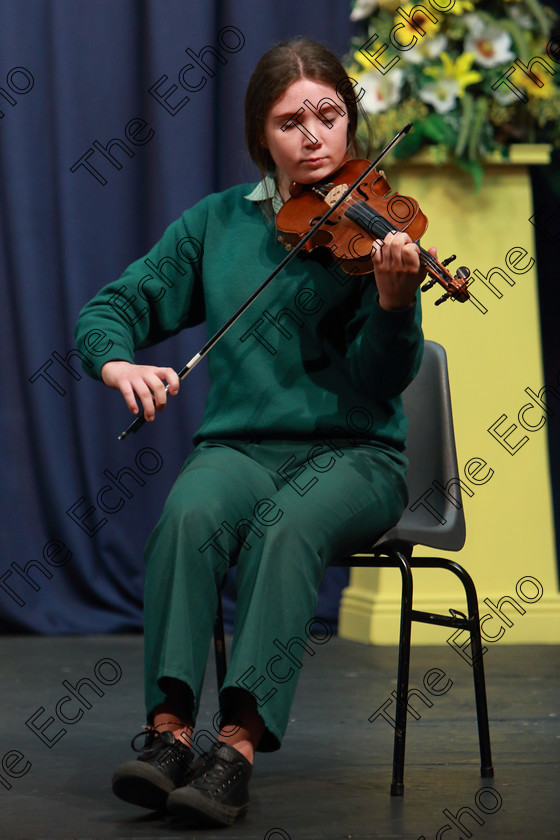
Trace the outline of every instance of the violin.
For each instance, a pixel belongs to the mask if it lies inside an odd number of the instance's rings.
[[[383,239],[390,232],[406,232],[416,243],[428,228],[428,220],[415,199],[392,191],[383,172],[373,168],[368,160],[350,159],[324,181],[307,185],[292,182],[290,189],[291,198],[282,206],[275,220],[280,240],[290,252],[305,236],[309,237],[303,246],[309,252],[318,247],[328,247],[336,257],[338,266],[347,274],[362,275],[374,271],[373,256],[378,246],[375,239]],[[439,282],[446,292],[434,303],[438,305],[451,297],[463,303],[469,299],[467,283],[471,271],[465,266],[459,267],[454,278],[445,267],[457,257],[453,255],[440,263],[418,244],[420,261],[431,278],[420,288],[424,292]],[[352,183],[359,179],[363,172],[367,174],[315,233],[311,233],[326,211],[339,201]]]

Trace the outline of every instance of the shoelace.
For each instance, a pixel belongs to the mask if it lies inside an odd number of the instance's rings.
[[[155,726],[152,724],[142,726],[142,731],[138,733],[132,738],[131,747],[135,752],[140,752],[147,747],[152,745],[155,738],[163,734],[158,731],[158,727],[159,727],[169,724],[176,724],[176,721],[164,721]],[[136,740],[143,735],[146,738],[142,747],[138,748],[135,745]]]
[[[204,783],[210,793],[215,793],[223,784],[224,775],[233,768],[213,752],[207,755],[208,758],[212,758],[215,760],[208,766],[202,766],[196,776],[196,781]],[[238,765],[234,778],[229,781],[234,782],[239,775],[240,769]]]

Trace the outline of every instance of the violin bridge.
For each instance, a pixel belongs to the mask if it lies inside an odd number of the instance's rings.
[[[348,184],[342,184],[335,186],[324,196],[324,200],[330,207],[345,193],[348,188]]]

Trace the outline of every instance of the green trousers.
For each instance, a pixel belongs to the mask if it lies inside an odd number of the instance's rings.
[[[326,568],[333,559],[364,548],[398,521],[408,499],[405,481],[406,460],[403,454],[378,444],[350,441],[235,441],[203,442],[191,453],[171,491],[161,517],[146,545],[145,642],[146,705],[148,714],[165,699],[166,678],[175,678],[190,687],[195,721],[216,614],[218,592],[231,566],[237,565],[237,594],[232,653],[220,700],[222,710],[237,691],[250,691],[266,727],[258,747],[260,751],[278,750],[285,732],[299,674],[307,657],[325,654],[325,645],[331,635],[327,621],[313,621],[318,589]]]

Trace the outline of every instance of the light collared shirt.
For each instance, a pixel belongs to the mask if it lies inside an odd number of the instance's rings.
[[[276,186],[274,178],[270,175],[266,175],[265,178],[260,181],[249,195],[243,197],[249,200],[257,202],[271,200],[273,212],[276,215],[284,203],[282,198]]]

